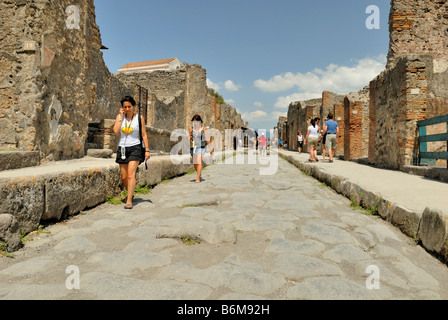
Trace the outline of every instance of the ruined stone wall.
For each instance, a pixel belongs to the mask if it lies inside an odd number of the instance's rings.
[[[370,83],[370,97],[369,162],[379,166],[395,169],[399,169],[406,165],[415,164],[419,150],[417,121],[448,113],[448,94],[447,90],[448,80],[448,53],[446,49],[448,42],[448,17],[447,13],[448,5],[447,1],[403,0],[392,0],[389,20],[390,40],[387,69]],[[428,143],[428,151],[445,151],[446,143]],[[428,128],[430,134],[447,132],[443,126]]]
[[[288,148],[289,150],[293,150],[296,148],[297,142],[295,142],[295,138],[294,138],[298,130],[298,126],[299,120],[301,117],[299,115],[301,107],[300,102],[294,102],[289,105],[288,109],[287,118],[288,119],[287,132],[286,136],[283,141],[283,144],[286,140],[288,143]]]
[[[369,148],[375,151],[374,163],[379,166],[395,169],[399,169],[404,165],[411,165],[418,152],[418,136],[417,121],[425,119],[427,103],[426,99],[428,84],[428,74],[432,74],[432,57],[411,55],[399,58],[394,67],[383,72],[374,82],[373,92],[375,111],[376,130],[374,144],[374,148]]]
[[[191,65],[183,63],[181,67],[174,71],[157,71],[149,73],[118,74],[117,77],[129,87],[135,88],[138,85],[148,89],[151,96],[148,111],[148,124],[154,127],[172,131],[179,128],[189,128],[191,125],[191,119],[196,114],[200,115],[205,125],[211,127],[220,126],[219,120],[221,117],[221,109],[216,103],[216,98],[209,94],[206,82],[206,70],[199,65]],[[230,122],[231,117],[227,116]],[[223,128],[229,128],[224,125]]]
[[[443,64],[448,61],[448,53],[446,49],[448,45],[448,13],[447,15],[448,4],[446,0],[439,1],[417,0],[392,0],[389,20],[390,44],[388,58],[388,67],[392,66],[400,56],[411,54],[430,55],[436,59],[436,69],[439,62]]]
[[[186,84],[186,94],[185,99],[186,103],[185,114],[186,118],[185,125],[187,127],[191,126],[191,119],[195,114],[199,114],[201,117],[205,126],[210,126],[212,117],[212,96],[208,93],[208,89],[206,83],[206,70],[199,65],[187,65]]]
[[[287,117],[279,117],[279,120],[277,125],[278,131],[278,138],[279,140],[283,140],[286,139],[287,135],[287,127],[288,123],[287,121]]]
[[[368,158],[369,154],[369,138],[370,116],[369,112],[370,102],[369,90],[367,88],[356,93],[351,93],[346,96],[344,100],[344,139],[341,144],[344,146],[344,159],[346,160],[364,158]]]
[[[93,0],[49,0],[43,1],[1,2],[2,22],[8,36],[1,39],[2,55],[2,84],[0,91],[0,122],[7,131],[0,132],[0,147],[14,148],[20,150],[37,150],[41,152],[41,157],[50,160],[70,159],[84,156],[84,146],[88,131],[88,123],[106,118],[114,118],[118,112],[119,101],[123,95],[131,93],[108,70],[104,63],[101,51],[101,39],[99,29],[96,25]],[[78,26],[71,29],[67,25],[76,21],[70,20],[66,10],[71,5],[78,7]]]
[[[298,131],[301,131],[305,138],[307,133],[307,129],[310,124],[311,118],[320,117],[321,109],[322,99],[318,98],[319,99],[314,99],[303,101],[292,102],[288,107],[287,120],[288,123],[287,128],[287,132],[288,150],[297,150],[298,146],[297,137]]]

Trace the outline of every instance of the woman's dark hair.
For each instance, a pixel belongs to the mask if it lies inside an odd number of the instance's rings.
[[[128,96],[124,97],[121,101],[121,103],[122,107],[125,102],[129,102],[133,105],[131,106],[136,106],[136,101],[131,96]]]
[[[311,119],[311,124],[314,128],[316,126],[316,122],[315,119]]]
[[[192,119],[191,121],[193,122],[194,121],[198,121],[202,123],[202,117],[201,119],[200,115],[196,114]]]

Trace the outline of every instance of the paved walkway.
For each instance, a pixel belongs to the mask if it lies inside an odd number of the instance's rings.
[[[448,268],[390,224],[377,216],[369,216],[349,207],[351,202],[281,158],[277,175],[260,176],[260,165],[211,165],[204,170],[202,184],[194,184],[194,175],[186,175],[160,184],[154,188],[151,194],[136,197],[134,210],[124,210],[122,205],[105,204],[77,216],[69,221],[48,227],[47,232],[34,236],[23,249],[15,253],[15,259],[0,257],[0,299],[208,299],[212,300],[273,299],[448,299]],[[376,283],[380,288],[370,290]]]

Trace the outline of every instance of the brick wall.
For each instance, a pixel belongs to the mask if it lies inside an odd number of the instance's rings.
[[[345,133],[345,115],[344,104],[339,104],[339,103],[334,106],[334,120],[339,123],[338,124],[340,132],[338,137],[336,150],[336,154],[337,156],[344,155]]]
[[[353,159],[357,159],[362,157],[363,137],[362,133],[363,131],[363,107],[361,101],[353,101],[347,96],[344,101],[344,125],[345,129],[344,136],[344,159],[347,160]]]
[[[416,0],[412,1],[406,0],[391,0],[391,9],[389,18],[390,44],[388,59],[388,67],[392,64],[401,56],[412,54],[419,54],[423,55],[428,54],[432,56],[437,60],[446,60],[448,57],[448,52],[446,49],[448,45],[447,31],[448,27],[447,4],[445,0],[437,1],[432,1]]]
[[[374,163],[379,166],[395,169],[399,169],[405,165],[411,165],[418,154],[418,138],[417,121],[421,120],[426,118],[428,78],[432,68],[432,57],[428,56],[408,55],[399,58],[393,68],[386,70],[372,83],[371,95],[374,99],[375,111],[375,146],[369,148],[375,152]]]

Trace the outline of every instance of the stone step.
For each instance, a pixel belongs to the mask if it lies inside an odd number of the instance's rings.
[[[0,151],[0,171],[10,170],[23,168],[37,166],[40,164],[40,153],[35,151],[31,152],[23,151]]]

